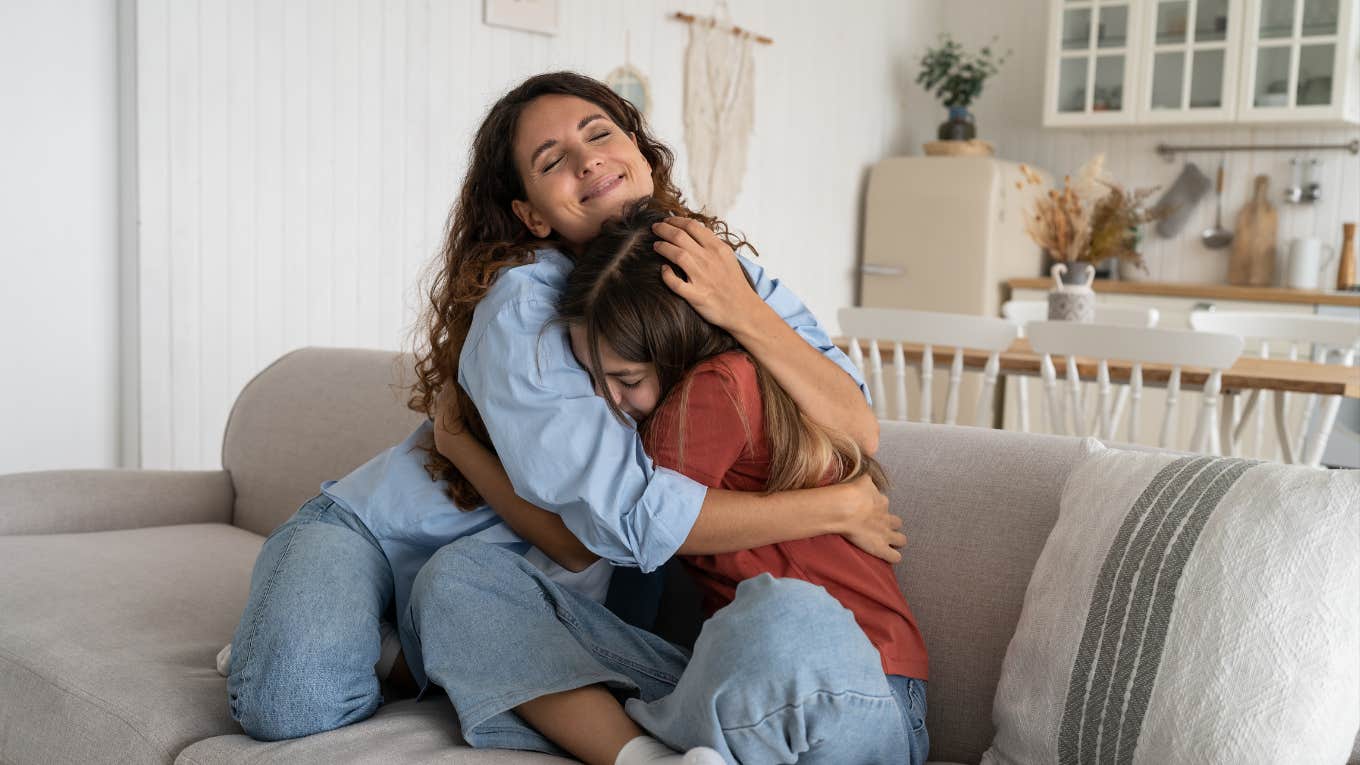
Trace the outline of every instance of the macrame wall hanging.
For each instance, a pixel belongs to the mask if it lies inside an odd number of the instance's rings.
[[[701,18],[677,12],[673,17],[690,24],[690,38],[686,54],[684,117],[689,173],[695,204],[709,215],[722,216],[730,210],[739,194],[746,166],[747,150],[754,122],[754,48],[756,44],[771,44],[773,40],[752,33],[730,23],[725,2],[720,2],[715,17]]]

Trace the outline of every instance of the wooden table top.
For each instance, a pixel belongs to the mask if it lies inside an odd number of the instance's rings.
[[[1222,374],[1222,390],[1227,393],[1263,389],[1360,398],[1360,368],[1320,364],[1309,361],[1295,361],[1244,356]],[[1001,374],[1040,375],[1041,356],[1031,349],[1027,340],[1021,338],[999,356]],[[1142,374],[1145,385],[1164,385],[1170,377],[1171,366],[1143,364]],[[1181,388],[1200,388],[1211,373],[1209,369],[1184,367],[1181,373]],[[1127,382],[1131,373],[1132,363],[1110,360],[1109,373],[1112,382]],[[964,349],[964,368],[980,370],[986,365],[988,352]],[[1096,380],[1098,361],[1077,358],[1079,376],[1085,380]],[[936,347],[933,352],[936,370],[947,369],[953,355],[953,349]],[[908,362],[920,363],[925,347],[918,344],[902,344]],[[893,345],[880,343],[880,354],[885,368],[891,367]],[[1065,374],[1065,359],[1056,356],[1052,361],[1059,378]],[[849,349],[847,338],[838,338],[834,341],[843,350]],[[868,355],[868,342],[861,341],[862,353]]]
[[[1347,292],[1316,290],[1302,290],[1273,287],[1255,287],[1214,284],[1125,281],[1097,279],[1092,286],[1095,293],[1164,296],[1211,300],[1257,301],[1265,302],[1360,307],[1360,292]],[[1012,289],[1049,290],[1052,286],[1051,278],[1010,278],[1006,284]]]

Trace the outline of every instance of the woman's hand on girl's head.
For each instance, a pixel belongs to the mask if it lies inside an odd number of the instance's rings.
[[[730,247],[698,220],[680,217],[673,217],[653,226],[653,230],[661,239],[653,245],[655,250],[684,271],[688,279],[683,279],[670,267],[663,268],[662,278],[669,288],[684,299],[708,322],[735,334],[760,311],[769,309],[751,287],[744,270]]]
[[[897,563],[902,557],[898,549],[906,544],[908,538],[901,532],[902,520],[890,511],[888,499],[874,484],[868,475],[862,475],[853,480],[835,487],[844,490],[846,515],[845,526],[840,532],[847,540],[867,553],[891,563]]]

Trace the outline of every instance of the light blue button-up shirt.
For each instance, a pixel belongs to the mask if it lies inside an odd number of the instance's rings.
[[[636,431],[615,418],[571,353],[566,327],[552,320],[572,262],[556,250],[541,250],[534,262],[503,271],[476,309],[459,363],[459,382],[482,415],[502,463],[519,497],[560,515],[569,529],[593,552],[613,562],[653,570],[671,558],[690,533],[708,489],[675,471],[653,466]],[[529,549],[487,506],[463,512],[447,497],[445,481],[432,481],[424,469],[431,426],[426,422],[408,437],[341,480],[325,484],[322,491],[358,516],[375,535],[392,565],[400,630],[412,670],[423,684],[417,641],[411,639],[407,607],[413,577],[437,548],[468,534]],[[756,264],[742,258],[759,294],[799,335],[851,375],[868,396],[862,377],[794,294]]]

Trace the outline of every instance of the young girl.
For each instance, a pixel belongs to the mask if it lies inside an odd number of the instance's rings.
[[[468,566],[491,572],[498,585],[493,593],[460,590],[449,598],[467,602],[463,617],[453,602],[438,610],[453,620],[441,627],[515,672],[481,674],[485,687],[454,681],[446,684],[470,744],[545,749],[522,731],[508,736],[512,711],[562,748],[591,763],[636,762],[627,747],[646,745],[633,721],[676,750],[706,745],[739,762],[923,763],[929,747],[924,725],[927,660],[923,641],[889,563],[871,556],[834,534],[719,554],[683,556],[703,595],[709,616],[691,657],[554,585],[513,559],[467,543],[453,546]],[[683,255],[672,266],[655,250],[667,248],[667,215],[645,199],[608,224],[577,260],[558,305],[574,353],[619,421],[638,423],[647,450],[658,466],[673,469],[711,488],[764,493],[829,485],[868,475],[882,486],[881,469],[850,437],[809,420],[785,390],[727,332],[707,322],[680,296],[686,290]],[[476,614],[529,612],[546,601],[548,611],[525,619],[513,645],[504,645],[505,621],[478,627]],[[623,709],[606,689],[632,696]],[[471,672],[466,666],[435,669],[436,674]],[[702,227],[693,230],[701,243],[714,235]]]

